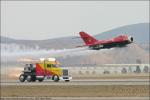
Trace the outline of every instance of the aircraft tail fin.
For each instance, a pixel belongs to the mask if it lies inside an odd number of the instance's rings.
[[[79,33],[81,37],[87,46],[88,45],[93,44],[94,43],[98,41],[98,40],[95,39],[95,38],[84,32],[81,32]]]

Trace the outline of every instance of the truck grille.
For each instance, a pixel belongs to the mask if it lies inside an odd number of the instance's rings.
[[[68,76],[68,69],[63,69],[63,76]]]

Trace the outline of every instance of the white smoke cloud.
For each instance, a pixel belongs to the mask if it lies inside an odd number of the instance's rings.
[[[5,62],[14,61],[14,62],[18,60],[19,59],[24,58],[28,58],[37,59],[41,58],[56,57],[65,57],[69,55],[70,56],[75,56],[84,55],[92,53],[96,53],[96,51],[94,50],[89,50],[88,47],[77,48],[69,49],[64,49],[58,50],[52,49],[48,50],[44,49],[39,49],[37,46],[36,48],[26,47],[22,45],[14,44],[1,44],[1,59],[2,57],[1,61],[3,62],[4,60]]]

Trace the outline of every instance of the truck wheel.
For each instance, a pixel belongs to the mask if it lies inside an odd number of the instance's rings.
[[[32,81],[32,79],[31,75],[28,75],[27,77],[27,81],[30,82]]]
[[[54,75],[52,79],[56,82],[60,81],[59,80],[59,76],[55,75]]]
[[[41,82],[45,79],[38,79],[39,82]]]
[[[21,74],[19,77],[20,82],[24,82],[26,77],[25,76],[24,74]]]
[[[65,82],[69,82],[71,80],[65,80]]]
[[[36,80],[36,76],[32,76],[32,82],[35,82]]]

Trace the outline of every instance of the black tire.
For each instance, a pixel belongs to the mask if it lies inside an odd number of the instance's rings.
[[[32,76],[30,75],[28,75],[26,79],[29,83],[30,82],[32,81]]]
[[[45,79],[38,79],[39,82],[41,82]]]
[[[71,80],[65,80],[65,82],[69,82]]]
[[[58,75],[54,75],[52,79],[56,82],[60,81],[59,80],[59,76]]]
[[[32,76],[32,82],[35,82],[36,80],[36,76]]]
[[[24,74],[21,74],[19,77],[19,81],[22,82],[24,82],[26,78]]]

